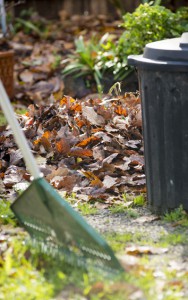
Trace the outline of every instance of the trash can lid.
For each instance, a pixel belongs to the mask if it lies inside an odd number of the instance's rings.
[[[137,66],[141,66],[143,65],[148,67],[149,68],[155,67],[156,66],[159,70],[160,69],[160,65],[162,69],[169,67],[173,67],[171,68],[178,67],[188,67],[188,32],[184,32],[180,38],[177,38],[167,39],[150,43],[146,45],[144,51],[143,55],[130,55],[128,58],[128,64]]]
[[[159,61],[183,61],[188,62],[188,32],[184,32],[180,38],[178,38],[168,39],[150,43],[146,45],[144,52],[143,57],[146,58]]]

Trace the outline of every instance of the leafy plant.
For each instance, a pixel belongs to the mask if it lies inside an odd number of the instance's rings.
[[[144,195],[138,195],[140,196],[136,196],[133,200],[134,205],[137,206],[143,206],[145,203],[145,199]]]
[[[59,67],[61,63],[62,57],[60,55],[56,54],[54,54],[54,62],[52,64],[52,68],[55,69]]]
[[[160,40],[167,38],[176,37],[182,34],[185,29],[183,25],[184,19],[188,19],[185,15],[178,13],[174,13],[168,9],[163,6],[157,5],[152,6],[147,3],[141,5],[132,13],[128,13],[123,16],[124,21],[122,25],[125,29],[124,33],[122,35],[119,40],[118,45],[118,55],[123,62],[127,62],[127,56],[131,54],[139,54],[143,52],[144,46],[148,43],[155,41]]]
[[[0,223],[7,224],[17,225],[15,224],[17,223],[14,215],[14,214],[10,208],[11,203],[7,200],[0,199]]]
[[[88,272],[80,267],[75,267],[66,263],[63,258],[54,259],[52,257],[42,253],[30,243],[25,243],[25,236],[17,238],[13,237],[1,242],[2,250],[0,254],[0,299],[20,300],[23,299],[33,300],[54,299],[85,299],[85,295],[89,299],[112,299],[111,296],[110,285],[121,278],[111,278],[111,280],[104,278],[104,273],[92,269]],[[119,296],[119,291],[115,291],[114,297],[118,299],[123,299],[124,292],[123,294],[122,290]],[[101,290],[95,290],[94,286],[101,282]],[[103,298],[100,297],[102,290]],[[63,295],[65,291],[65,296]]]
[[[96,214],[98,210],[95,207],[88,203],[79,203],[78,205],[78,209],[80,210],[83,215],[91,215]]]
[[[180,205],[180,207],[174,210],[169,213],[166,213],[164,216],[164,220],[170,222],[176,222],[181,220],[186,219],[188,220],[188,216],[184,210],[182,205]]]
[[[131,218],[137,218],[139,215],[136,211],[130,208],[131,209],[127,209],[127,215]]]
[[[110,212],[114,214],[119,213],[123,213],[127,212],[127,207],[122,203],[123,204],[118,204],[114,205],[109,208]]]
[[[97,63],[97,54],[101,47],[96,38],[93,37],[90,41],[86,42],[85,43],[82,36],[79,37],[79,38],[75,40],[75,44],[76,48],[75,54],[70,54],[68,60],[64,61],[64,63],[68,63],[68,64],[63,71],[63,76],[72,75],[72,73],[75,77],[84,76],[89,74],[93,75],[93,76],[95,80],[99,91],[101,90],[101,80],[102,76],[101,72]]]
[[[45,20],[38,16],[37,12],[33,11],[33,9],[31,8],[27,10],[22,10],[19,17],[16,18],[14,24],[13,28],[15,32],[17,32],[21,30],[23,30],[25,34],[34,34],[42,38],[44,38],[47,32],[47,26],[46,20]]]
[[[113,76],[115,81],[119,81],[123,80],[133,71],[132,67],[127,65],[127,57],[131,54],[141,54],[146,44],[155,41],[180,36],[184,31],[188,30],[188,8],[182,8],[175,13],[164,7],[159,5],[161,1],[160,0],[150,1],[145,1],[132,13],[126,13],[123,17],[123,21],[122,25],[125,29],[118,41],[116,37],[107,33],[99,41],[97,38],[93,38],[85,43],[82,36],[75,41],[76,49],[76,53],[70,56],[66,63],[68,63],[63,72],[64,76],[71,74],[75,76],[82,76],[87,74],[91,74],[96,82],[99,91],[102,91],[102,78],[111,73]]]

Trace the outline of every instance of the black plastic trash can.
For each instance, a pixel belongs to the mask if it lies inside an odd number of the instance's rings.
[[[132,55],[128,57],[128,63],[137,67],[139,79],[139,86],[142,102],[144,149],[146,174],[147,194],[149,205],[152,211],[158,213],[162,213],[178,207],[182,205],[185,210],[188,210],[188,32],[183,34],[180,38],[169,39],[151,43],[146,45],[143,55]]]

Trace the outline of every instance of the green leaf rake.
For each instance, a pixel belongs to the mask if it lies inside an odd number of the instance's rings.
[[[42,176],[24,135],[16,118],[8,97],[1,81],[0,82],[0,104],[12,130],[17,144],[21,151],[28,169],[33,177],[33,180],[29,186],[15,201],[11,206],[11,208],[21,224],[29,233],[35,243],[40,246],[41,250],[53,256],[63,257],[66,261],[78,266],[87,267],[95,267],[116,273],[123,270],[121,266],[110,247],[102,237],[76,212]]]

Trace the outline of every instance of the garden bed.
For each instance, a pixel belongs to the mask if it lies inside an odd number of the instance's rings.
[[[72,207],[82,215],[106,240],[115,252],[125,271],[120,277],[109,277],[102,272],[90,270],[86,271],[66,263],[62,256],[60,260],[42,253],[31,243],[26,232],[19,225],[10,209],[10,205],[31,181],[30,175],[26,169],[22,156],[15,143],[10,128],[5,126],[4,119],[0,127],[0,289],[0,299],[16,299],[41,300],[45,299],[86,300],[114,299],[141,300],[183,300],[188,298],[188,267],[188,215],[181,207],[173,212],[160,217],[151,213],[147,206],[143,152],[141,106],[139,93],[131,87],[124,93],[120,92],[120,82],[115,83],[111,78],[108,88],[105,81],[105,93],[89,94],[97,91],[89,89],[82,99],[78,99],[78,89],[74,87],[66,96],[64,92],[69,85],[62,78],[62,60],[75,50],[74,39],[79,33],[89,39],[93,30],[102,35],[107,31],[120,37],[123,29],[118,27],[119,21],[112,23],[107,18],[84,16],[64,20],[64,24],[56,23],[52,24],[40,19],[39,26],[40,30],[34,27],[27,33],[28,27],[24,22],[16,24],[22,28],[12,39],[12,45],[15,51],[15,88],[14,107],[24,109],[17,117],[24,131],[41,170],[48,181]]]

